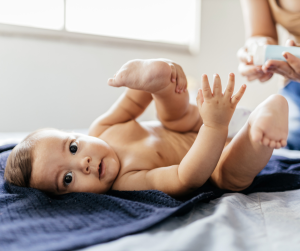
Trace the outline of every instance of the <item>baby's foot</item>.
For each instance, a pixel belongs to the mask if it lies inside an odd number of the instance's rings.
[[[162,59],[152,59],[148,60],[134,60],[130,61],[123,65],[119,71],[115,74],[114,78],[110,78],[107,83],[111,86],[118,87],[125,86],[129,88],[139,90],[143,90],[151,93],[155,93],[165,88],[172,83],[176,83],[176,89],[174,84],[174,90],[179,93],[185,91],[187,84],[186,78],[180,66],[168,60]]]
[[[272,95],[255,109],[251,114],[249,118],[250,132],[250,136],[254,142],[260,142],[262,145],[278,149],[282,147],[286,146],[287,142],[288,130],[288,104],[286,100],[283,96],[279,95]]]

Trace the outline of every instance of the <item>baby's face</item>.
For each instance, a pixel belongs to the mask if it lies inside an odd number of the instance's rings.
[[[119,160],[113,149],[105,142],[97,138],[75,133],[69,133],[53,130],[45,130],[38,134],[38,141],[34,149],[33,158],[31,180],[31,187],[56,194],[61,194],[73,192],[105,193],[110,189],[119,172],[120,166]]]

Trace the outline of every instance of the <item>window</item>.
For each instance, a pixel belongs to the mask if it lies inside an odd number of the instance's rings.
[[[127,40],[144,41],[159,44],[172,45],[193,50],[195,45],[199,44],[200,22],[200,0],[0,0],[0,23],[4,24],[39,28],[58,31],[67,34],[88,34],[96,37],[109,37],[113,39],[120,38]]]
[[[64,25],[64,4],[63,0],[0,0],[0,22],[2,23],[18,25],[35,27],[49,29],[59,30],[63,29]]]

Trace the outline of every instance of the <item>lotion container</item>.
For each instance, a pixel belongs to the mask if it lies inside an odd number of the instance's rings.
[[[283,52],[288,52],[299,58],[300,58],[300,47],[296,47],[292,46],[288,47],[275,45],[257,45],[252,49],[253,61],[254,65],[262,65],[269,59],[286,61],[286,60],[282,55]]]

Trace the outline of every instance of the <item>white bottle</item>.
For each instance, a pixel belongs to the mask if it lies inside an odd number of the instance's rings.
[[[282,54],[284,52],[288,52],[299,58],[300,58],[300,47],[290,46],[289,47],[274,45],[254,45],[250,53],[251,54],[253,55],[253,61],[254,65],[263,65],[268,59],[281,60],[286,61]]]

